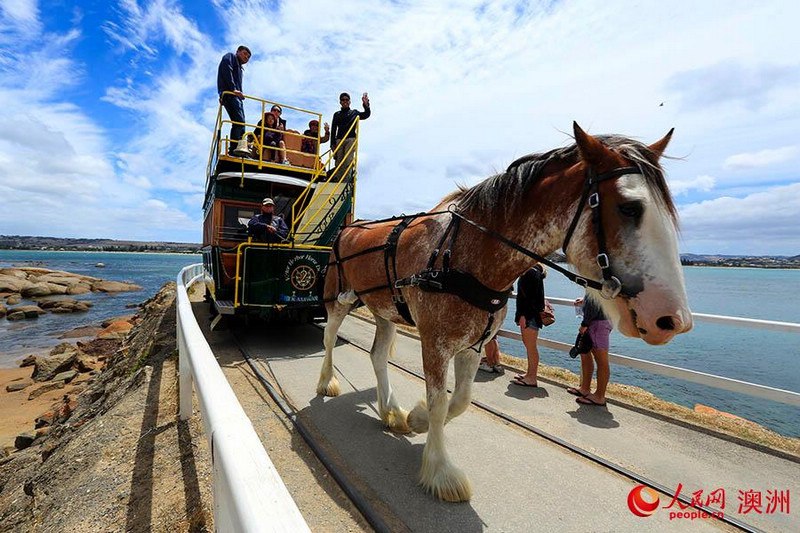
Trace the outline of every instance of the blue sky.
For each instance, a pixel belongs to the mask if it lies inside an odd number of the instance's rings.
[[[2,0],[0,10],[0,234],[200,241],[204,174],[216,104],[215,72],[221,55],[245,42],[254,52],[245,74],[246,93],[320,111],[330,120],[340,91],[370,93],[374,116],[363,124],[358,214],[367,218],[429,209],[458,183],[472,184],[501,169],[518,156],[566,144],[573,119],[591,133],[621,133],[650,143],[676,127],[665,170],[681,214],[683,253],[800,254],[800,139],[800,34],[795,28],[800,6],[792,2],[638,2],[459,2],[192,1],[58,1]]]

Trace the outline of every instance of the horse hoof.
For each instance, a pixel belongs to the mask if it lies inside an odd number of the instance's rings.
[[[409,414],[403,409],[399,407],[391,409],[384,415],[383,420],[386,426],[393,432],[404,434],[409,433],[412,431],[408,423],[408,418]]]
[[[337,378],[334,375],[330,380],[326,380],[320,379],[316,390],[317,394],[330,397],[337,397],[340,393],[340,386]]]
[[[420,484],[428,493],[441,500],[449,502],[461,502],[470,500],[472,493],[471,483],[465,474],[459,469],[450,465],[441,467],[437,470],[427,469],[424,466],[420,475]]]
[[[408,424],[413,432],[420,434],[424,433],[428,431],[428,412],[426,402],[420,401],[408,415],[407,420],[408,420]]]

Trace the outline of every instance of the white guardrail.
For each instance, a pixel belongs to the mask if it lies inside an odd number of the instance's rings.
[[[644,360],[609,352],[609,359],[612,363],[656,374],[667,376],[738,393],[800,407],[800,393],[701,372]],[[767,330],[800,333],[800,324],[765,320],[692,313],[695,321],[721,324]],[[539,337],[538,344],[549,348],[568,352],[573,345]],[[573,306],[575,300],[547,297],[548,301],[556,305]],[[519,333],[500,329],[498,336],[522,341]]]
[[[309,528],[267,454],[259,438],[225,377],[194,316],[186,289],[205,278],[203,264],[194,264],[183,269],[177,276],[177,336],[179,356],[180,419],[185,420],[192,415],[192,386],[194,382],[205,433],[208,438],[212,456],[213,473],[214,525],[217,532],[310,532]]]

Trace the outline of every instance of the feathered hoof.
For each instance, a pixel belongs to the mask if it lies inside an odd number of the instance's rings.
[[[449,502],[461,502],[470,500],[472,493],[472,487],[468,478],[461,470],[450,464],[446,464],[437,468],[427,468],[424,463],[420,476],[420,484],[428,493],[441,500]]]
[[[383,421],[390,430],[394,432],[404,434],[412,432],[408,422],[408,412],[398,406],[389,410],[383,417]]]
[[[420,401],[408,415],[407,420],[411,430],[414,432],[419,434],[426,433],[428,430],[429,423],[427,406],[425,401]]]
[[[330,379],[326,379],[321,376],[317,386],[316,392],[318,394],[330,397],[337,397],[340,393],[340,386],[338,380],[334,375]]]

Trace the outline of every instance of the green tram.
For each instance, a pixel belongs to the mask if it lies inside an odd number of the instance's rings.
[[[341,227],[351,221],[354,212],[359,120],[354,121],[355,141],[351,147],[340,142],[337,149],[348,148],[348,153],[336,154],[341,164],[336,168],[331,150],[320,154],[320,131],[314,136],[306,136],[293,129],[279,130],[243,123],[250,145],[247,156],[229,155],[232,147],[243,150],[243,144],[238,145],[226,135],[232,121],[223,118],[223,107],[219,105],[207,169],[204,204],[203,245],[202,252],[207,281],[207,298],[212,304],[212,330],[223,316],[256,314],[266,318],[284,316],[290,319],[309,321],[325,315],[322,295],[326,270],[333,243]],[[288,237],[281,243],[260,242],[248,235],[247,223],[259,211],[264,197],[273,198],[276,215],[282,216],[289,229]],[[245,96],[245,102],[249,107],[261,106],[261,117],[275,105],[292,110],[290,114],[303,124],[313,119],[322,125],[322,114],[250,96]],[[260,149],[264,131],[282,132],[288,164],[270,161],[275,148]],[[312,141],[313,153],[307,145],[302,152],[303,140]]]

